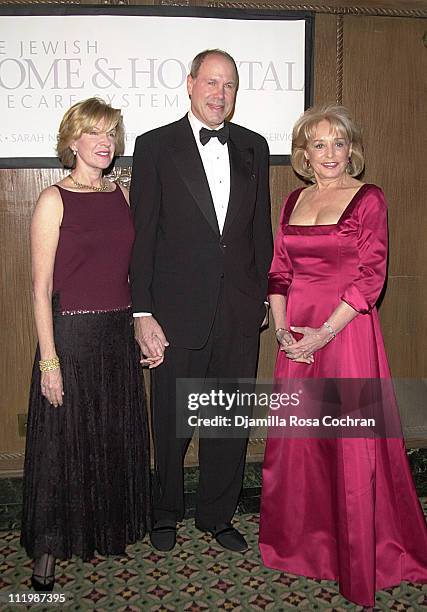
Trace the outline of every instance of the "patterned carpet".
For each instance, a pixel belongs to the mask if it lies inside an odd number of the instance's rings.
[[[237,517],[236,523],[247,536],[251,548],[242,555],[224,551],[207,535],[196,531],[193,520],[188,519],[180,526],[177,546],[171,553],[161,554],[151,548],[147,539],[128,548],[128,556],[112,558],[96,557],[90,564],[75,560],[59,563],[55,593],[65,593],[67,601],[59,605],[41,606],[27,606],[7,603],[7,594],[28,592],[32,565],[19,545],[19,534],[15,531],[0,532],[0,587],[1,611],[9,612],[27,609],[84,611],[89,610],[103,611],[114,610],[138,612],[159,612],[221,610],[235,612],[302,610],[307,611],[326,611],[363,610],[339,596],[335,583],[300,578],[263,568],[257,546],[258,514],[245,514]],[[376,610],[409,612],[427,610],[427,584],[423,587],[405,583],[400,587],[377,593]],[[423,505],[427,514],[427,498],[423,498]]]

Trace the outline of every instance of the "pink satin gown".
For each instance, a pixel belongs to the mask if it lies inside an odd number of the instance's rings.
[[[338,581],[340,591],[345,598],[359,605],[374,606],[376,591],[396,585],[403,581],[427,583],[427,529],[423,513],[417,497],[402,439],[393,438],[292,439],[268,438],[264,462],[259,545],[265,566],[293,574]],[[384,284],[387,258],[387,209],[382,191],[374,185],[365,184],[355,195],[335,225],[302,226],[290,225],[289,218],[302,189],[290,194],[284,206],[275,243],[275,252],[269,276],[269,293],[287,295],[287,325],[320,327],[342,299],[360,314],[340,332],[336,338],[315,354],[314,364],[295,363],[278,351],[275,379],[312,378],[389,378],[390,374],[375,304]]]

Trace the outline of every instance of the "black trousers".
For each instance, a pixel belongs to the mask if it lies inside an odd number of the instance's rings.
[[[239,328],[224,300],[220,298],[213,326],[207,342],[203,348],[195,350],[170,346],[166,349],[164,363],[152,371],[151,410],[155,460],[155,477],[153,485],[153,517],[155,521],[163,519],[181,520],[184,515],[183,466],[185,454],[191,438],[177,438],[176,430],[176,378],[253,378],[256,372],[259,344],[259,330],[250,330],[251,335],[245,335]],[[199,460],[200,472],[196,506],[196,525],[207,530],[232,519],[238,502],[243,479],[247,442],[247,438],[201,438],[199,442]]]

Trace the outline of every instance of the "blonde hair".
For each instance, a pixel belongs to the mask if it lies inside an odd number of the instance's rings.
[[[93,97],[77,103],[68,109],[61,122],[57,138],[57,145],[56,149],[59,159],[65,167],[73,168],[75,164],[75,157],[70,147],[72,142],[80,138],[81,134],[90,132],[101,121],[106,132],[116,130],[115,143],[115,156],[123,155],[124,149],[124,130],[123,121],[120,109],[113,108],[103,100],[101,98]]]
[[[347,167],[347,172],[353,177],[358,176],[362,171],[364,167],[364,159],[361,129],[355,124],[346,106],[330,105],[314,106],[305,111],[303,115],[297,121],[293,129],[291,163],[295,172],[304,178],[312,182],[315,182],[313,169],[306,164],[304,152],[306,151],[308,141],[313,138],[318,124],[322,121],[326,121],[330,124],[331,132],[336,133],[343,137],[352,147],[350,161]]]

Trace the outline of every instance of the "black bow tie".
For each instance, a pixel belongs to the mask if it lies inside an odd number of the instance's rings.
[[[227,141],[229,137],[229,128],[226,123],[221,129],[217,130],[210,130],[203,127],[200,129],[199,136],[201,144],[204,146],[208,143],[211,138],[217,137],[220,143],[224,145]]]

